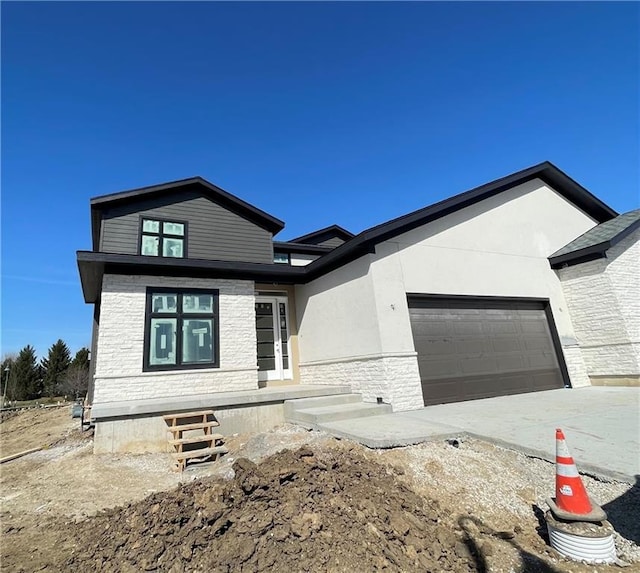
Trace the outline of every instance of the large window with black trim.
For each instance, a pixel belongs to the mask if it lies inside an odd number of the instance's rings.
[[[146,294],[146,311],[143,367],[144,371],[202,368],[219,367],[218,304],[219,294],[218,290],[153,288],[149,287]]]
[[[182,258],[186,256],[186,222],[171,221],[147,218],[141,218],[140,251],[140,255],[151,256],[156,256]]]

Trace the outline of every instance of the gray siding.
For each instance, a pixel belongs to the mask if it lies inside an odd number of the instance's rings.
[[[318,243],[318,245],[326,247],[330,247],[335,248],[341,245],[345,242],[344,240],[337,237],[334,237],[327,240]]]
[[[103,217],[100,241],[100,251],[104,252],[126,254],[138,254],[139,238],[140,216],[150,217],[187,222],[187,257],[197,259],[242,261],[249,262],[273,263],[272,237],[271,233],[195,192],[190,191],[142,201],[135,204],[106,210]]]

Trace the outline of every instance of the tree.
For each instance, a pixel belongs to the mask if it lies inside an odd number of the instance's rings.
[[[42,390],[42,382],[41,371],[38,365],[34,348],[28,345],[21,349],[11,369],[9,380],[9,395],[11,400],[21,400],[34,399],[40,397]]]
[[[89,348],[84,347],[77,351],[71,363],[72,366],[76,366],[83,367],[89,369]]]
[[[71,358],[68,346],[60,339],[52,345],[48,352],[48,357],[42,360],[41,365],[44,371],[44,394],[47,396],[55,396],[59,385],[61,384],[64,374],[71,364]]]
[[[74,365],[72,364],[63,375],[58,389],[61,394],[68,397],[72,397],[77,400],[77,399],[86,395],[88,389],[89,375],[89,370],[88,366]]]
[[[61,395],[72,396],[75,400],[86,395],[88,389],[89,375],[89,349],[84,347],[77,351],[69,367],[63,377],[60,385],[58,389]]]

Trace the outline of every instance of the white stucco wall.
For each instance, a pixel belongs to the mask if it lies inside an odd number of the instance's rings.
[[[637,230],[609,249],[607,257],[557,270],[560,278],[575,328],[576,337],[585,361],[588,374],[593,377],[640,377],[640,230]]]
[[[302,382],[331,383],[338,380],[350,384],[368,399],[381,395],[398,410],[422,407],[420,383],[407,303],[407,293],[548,298],[560,338],[566,348],[565,358],[572,385],[576,387],[590,384],[581,354],[575,347],[575,334],[559,279],[549,265],[548,256],[595,225],[596,222],[538,179],[491,198],[377,245],[374,254],[368,255],[309,284],[296,289],[300,335],[300,366]],[[401,374],[398,378],[388,374],[383,363],[390,358],[402,362]],[[367,360],[367,367],[359,369],[358,362]],[[374,368],[371,361],[381,363]]]
[[[257,370],[254,283],[250,281],[193,279],[113,275],[104,275],[96,365],[94,403],[202,394],[226,391],[257,389]],[[146,290],[147,286],[186,288],[219,289],[219,341],[220,368],[157,372],[143,372],[144,334]]]

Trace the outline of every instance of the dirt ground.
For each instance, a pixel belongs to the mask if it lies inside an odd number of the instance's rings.
[[[171,458],[165,454],[129,455],[93,455],[90,431],[82,433],[67,408],[26,411],[0,423],[2,456],[42,445],[46,449],[0,465],[0,567],[6,572],[90,570],[111,571],[333,571],[576,572],[614,572],[618,566],[592,566],[567,561],[548,547],[543,525],[544,498],[554,493],[554,467],[550,463],[473,439],[454,443],[436,442],[381,452],[288,425],[254,436],[237,436],[227,441],[230,453],[217,462],[191,465],[182,475],[171,471]],[[603,504],[615,529],[618,556],[630,564],[624,571],[640,571],[640,490],[637,485],[583,478],[589,494]]]

